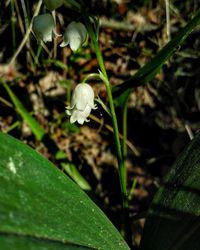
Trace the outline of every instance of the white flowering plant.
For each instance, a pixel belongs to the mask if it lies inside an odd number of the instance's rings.
[[[129,201],[137,181],[131,186],[127,182],[127,109],[129,97],[132,89],[146,83],[152,79],[162,66],[182,43],[187,36],[200,22],[200,9],[193,18],[150,62],[146,64],[133,76],[128,80],[112,88],[100,46],[99,35],[99,20],[88,11],[87,2],[80,0],[39,0],[37,10],[33,17],[28,30],[32,30],[36,38],[47,51],[53,41],[54,50],[64,48],[62,52],[72,56],[83,53],[85,45],[95,52],[98,70],[89,74],[83,78],[76,75],[80,72],[75,72],[77,81],[72,83],[65,80],[68,84],[70,100],[66,100],[65,117],[69,124],[85,125],[90,126],[90,119],[94,111],[99,107],[106,111],[110,120],[111,126],[106,125],[113,134],[116,159],[121,201],[119,227],[124,238],[118,232],[104,214],[73,182],[35,151],[9,136],[0,133],[0,248],[7,250],[14,249],[19,250],[28,249],[101,249],[105,250],[110,249],[135,249],[139,246],[133,238],[131,219],[135,216],[130,214]],[[177,161],[157,193],[149,210],[140,247],[141,250],[158,250],[175,249],[179,250],[198,249],[199,245],[199,213],[200,207],[199,194],[200,186],[198,180],[200,176],[199,159],[200,151],[199,142],[200,138],[197,136]],[[9,95],[18,112],[30,127],[37,140],[46,143],[50,147],[51,139],[46,135],[44,130],[23,106],[6,82],[1,83]],[[74,181],[85,191],[91,191],[91,186],[80,174],[73,162],[66,160],[64,152],[60,150],[62,156],[55,156],[63,161],[59,167],[65,170]],[[65,21],[56,13],[57,9],[62,8],[65,4],[77,13],[75,20],[71,20],[64,26]],[[106,95],[105,100],[101,100],[90,80],[98,80],[104,87]],[[122,122],[118,117],[116,110],[117,108],[122,110]],[[58,64],[66,71],[68,65]],[[45,13],[39,14],[41,5]],[[193,248],[190,247],[190,241],[194,242]],[[11,61],[16,60],[17,52]],[[122,128],[121,134],[118,127]],[[54,57],[54,62],[58,63]]]

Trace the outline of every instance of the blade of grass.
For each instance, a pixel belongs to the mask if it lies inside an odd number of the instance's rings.
[[[35,136],[38,140],[42,140],[43,136],[45,135],[45,131],[44,130],[38,122],[31,116],[22,103],[17,97],[8,85],[7,83],[3,82],[2,83],[12,101],[16,108],[17,112],[21,115],[22,119],[26,122],[32,131]]]
[[[196,13],[194,17],[189,21],[185,27],[179,31],[176,35],[167,45],[163,47],[151,61],[143,66],[135,75],[124,82],[113,88],[113,93],[115,97],[121,96],[124,92],[128,92],[130,93],[132,89],[141,85],[145,84],[151,80],[153,79],[157,72],[161,69],[163,65],[179,48],[179,47],[184,41],[196,26],[200,24],[200,8]]]

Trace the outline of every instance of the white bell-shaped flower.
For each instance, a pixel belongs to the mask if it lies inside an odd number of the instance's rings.
[[[45,5],[48,10],[52,11],[60,7],[64,2],[64,0],[43,0],[43,1]]]
[[[55,24],[53,18],[51,14],[47,13],[48,14],[37,15],[39,16],[34,17],[33,22],[33,28],[32,26],[33,31],[38,39],[40,39],[45,42],[51,42],[53,38],[53,34],[55,33]]]
[[[80,22],[75,22],[73,21],[68,25],[64,34],[63,42],[59,45],[62,47],[66,47],[65,46],[69,45],[72,50],[75,51],[79,48],[81,47],[81,46],[85,41],[87,37],[87,31],[84,25]]]
[[[89,115],[92,109],[96,109],[97,108],[95,104],[94,103],[94,92],[91,86],[85,83],[79,83],[74,90],[72,97],[71,104],[70,106],[65,109],[67,109],[66,111],[67,115],[71,116],[70,119],[70,123],[73,123],[77,121],[79,124],[83,124],[86,120],[87,123],[89,120],[87,118]]]

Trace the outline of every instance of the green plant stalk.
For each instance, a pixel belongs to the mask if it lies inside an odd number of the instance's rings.
[[[122,145],[122,154],[124,165],[127,155],[127,123],[128,99],[130,98],[126,98],[126,100],[123,106],[122,115],[122,130],[123,134]],[[126,229],[126,237],[127,241],[131,247],[132,245],[132,230],[130,222],[129,207],[129,196],[127,193],[126,199],[127,207],[125,208],[124,215],[125,213],[124,217]],[[124,172],[125,176],[126,181],[127,179],[127,173],[126,168]]]
[[[131,230],[130,226],[129,215],[129,208],[127,190],[126,178],[127,176],[124,158],[122,152],[121,144],[120,142],[118,124],[113,100],[111,87],[107,74],[104,64],[102,55],[99,46],[98,41],[97,43],[94,39],[93,44],[96,54],[98,63],[102,72],[100,72],[100,77],[103,81],[106,87],[109,102],[112,121],[113,126],[115,143],[118,162],[118,169],[120,185],[121,193],[122,197],[123,213],[124,224],[125,228],[124,227],[125,233],[125,237],[130,246],[131,246],[132,242]]]
[[[83,83],[88,81],[88,80],[93,78],[98,79],[99,79],[99,74],[97,73],[92,73],[84,77],[83,82],[82,80]]]
[[[123,115],[122,120],[123,118],[122,125],[123,134],[122,149],[122,153],[124,160],[126,159],[127,155],[127,119],[128,103],[128,99],[127,97],[126,101],[123,106],[122,117]]]
[[[114,103],[112,95],[111,86],[108,78],[103,59],[99,44],[92,26],[90,21],[88,15],[83,11],[85,21],[92,43],[93,47],[95,51],[98,63],[101,71],[100,73],[100,77],[104,83],[107,91],[110,108],[111,114],[114,133],[114,137],[115,141],[116,149],[117,156],[119,168],[119,175],[122,198],[123,207],[126,208],[128,207],[127,197],[126,184],[126,171],[124,161],[122,155],[121,146],[120,142],[118,126]]]
[[[40,44],[37,49],[36,55],[34,59],[34,65],[39,65],[39,58],[42,51],[42,45]]]
[[[128,198],[130,201],[133,197],[134,193],[137,183],[137,179],[135,178],[134,177],[131,188],[129,192]]]
[[[15,122],[7,128],[7,129],[3,132],[8,133],[17,127],[19,127],[20,123],[21,122],[17,121]]]
[[[123,214],[124,230],[125,234],[125,238],[130,246],[132,246],[132,237],[130,221],[129,212],[129,207],[127,191],[126,178],[126,170],[125,165],[124,158],[122,154],[122,150],[120,140],[119,134],[118,125],[115,109],[112,93],[111,87],[107,74],[105,67],[103,58],[99,45],[98,40],[96,36],[91,23],[88,16],[85,12],[84,9],[82,13],[83,13],[88,32],[92,41],[92,44],[96,54],[97,59],[100,69],[101,70],[99,75],[106,87],[109,102],[114,134],[115,143],[118,162],[118,170],[120,186],[122,198]]]

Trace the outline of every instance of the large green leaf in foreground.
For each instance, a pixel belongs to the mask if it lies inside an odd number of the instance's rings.
[[[120,249],[129,249],[119,233],[110,222],[99,208],[89,199],[85,193],[80,190],[78,186],[47,160],[36,152],[24,144],[8,135],[0,133],[0,249],[5,250],[27,250],[31,249],[44,250],[83,249]]]
[[[189,145],[177,160],[175,164],[167,176],[157,194],[153,200],[145,225],[143,239],[142,237],[141,248],[143,250],[200,250],[200,133],[191,141]]]

